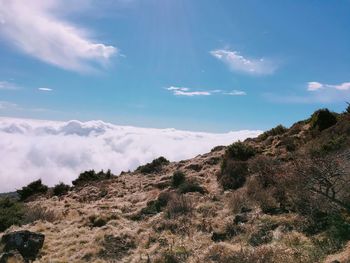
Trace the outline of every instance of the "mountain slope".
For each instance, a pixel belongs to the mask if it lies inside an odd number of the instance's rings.
[[[6,233],[20,229],[24,229],[45,234],[45,243],[36,262],[317,262],[330,261],[349,262],[349,251],[350,227],[348,204],[349,176],[350,114],[333,114],[337,121],[328,123],[326,128],[320,126],[321,121],[314,116],[308,120],[300,122],[289,128],[277,127],[255,138],[227,147],[216,147],[212,151],[189,160],[169,163],[160,161],[110,179],[81,182],[63,196],[53,196],[50,192],[43,196],[36,196],[26,202],[27,213],[32,217],[27,225],[9,227]],[[332,187],[338,191],[333,200],[314,190],[318,177],[306,177],[317,168],[323,169],[323,163],[335,169],[341,177],[343,189],[339,189],[336,181]]]

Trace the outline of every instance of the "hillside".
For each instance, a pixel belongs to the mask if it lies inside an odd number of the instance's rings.
[[[41,193],[35,191],[18,204],[22,209],[16,224],[6,229],[0,236],[19,230],[27,230],[44,234],[46,239],[34,262],[328,262],[350,262],[350,112],[336,114],[325,110],[317,111],[307,120],[296,123],[289,128],[278,126],[257,137],[233,144],[227,147],[221,146],[215,147],[212,151],[189,160],[169,162],[162,157],[132,172],[124,172],[117,177],[107,172],[82,174],[74,183],[74,187],[64,189],[55,196],[52,189],[42,189]],[[17,262],[21,262],[17,254]]]

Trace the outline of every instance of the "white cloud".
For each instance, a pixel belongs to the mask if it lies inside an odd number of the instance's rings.
[[[223,94],[234,96],[243,96],[247,95],[247,93],[243,91],[237,90],[233,90],[233,91],[226,93]]]
[[[211,92],[205,91],[189,91],[175,90],[174,93],[174,95],[179,96],[207,96],[211,95]]]
[[[172,129],[162,129],[140,128],[124,126],[118,126],[98,121],[81,122],[77,121],[61,122],[6,118],[0,118],[0,154],[1,158],[0,175],[0,192],[9,191],[19,188],[36,179],[42,178],[45,183],[52,186],[60,181],[69,183],[77,177],[80,172],[89,169],[110,169],[117,174],[121,171],[132,170],[141,164],[148,162],[159,156],[164,156],[172,161],[177,161],[193,157],[199,154],[207,152],[213,147],[219,145],[227,145],[236,140],[259,135],[260,131],[251,131],[245,130],[220,134],[184,131]]]
[[[308,82],[308,85],[307,90],[310,91],[315,91],[323,88],[323,85],[321,83],[317,82]]]
[[[255,75],[265,75],[274,73],[277,67],[272,61],[267,60],[263,58],[257,59],[247,58],[241,55],[236,51],[232,51],[225,49],[220,49],[209,52],[210,54],[227,65],[232,71],[235,71]]]
[[[48,88],[38,88],[38,90],[43,91],[51,91],[54,89]]]
[[[62,19],[58,13],[66,9],[69,2],[57,0],[31,0],[29,5],[21,0],[0,0],[0,34],[12,45],[23,52],[45,62],[67,70],[78,71],[85,71],[92,70],[97,63],[103,64],[107,63],[111,56],[118,51],[115,47],[103,44],[96,41],[92,40],[84,29]]]
[[[245,95],[247,94],[243,91],[238,90],[234,90],[230,92],[226,92],[222,90],[216,89],[217,90],[199,91],[191,91],[191,89],[185,87],[181,87],[171,86],[165,89],[172,92],[175,96],[186,96],[190,97],[197,96],[209,96],[214,94],[218,94],[236,96]]]
[[[317,91],[323,89],[333,89],[341,91],[345,91],[350,90],[350,82],[346,82],[339,84],[335,85],[319,83],[320,82],[308,82],[308,85],[307,90],[310,91]]]
[[[302,95],[296,94],[291,94],[285,95],[268,93],[264,95],[266,98],[274,102],[283,103],[291,103],[314,104],[327,104],[343,102],[350,100],[350,82],[346,82],[338,84],[326,84],[318,82],[312,81],[314,82],[308,82],[306,86],[306,94]]]
[[[168,89],[166,90],[173,91],[178,91],[176,90],[183,91],[189,91],[189,88],[182,87],[178,87],[172,86],[165,89]]]
[[[15,84],[11,82],[5,81],[0,81],[0,90],[15,90],[20,89],[18,88],[20,87]]]

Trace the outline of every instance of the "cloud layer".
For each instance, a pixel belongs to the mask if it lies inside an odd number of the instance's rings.
[[[29,4],[24,4],[22,0],[0,0],[0,33],[9,43],[25,53],[45,62],[68,70],[79,71],[83,71],[92,70],[93,64],[100,63],[105,64],[111,56],[117,52],[115,47],[96,42],[90,39],[86,31],[82,28],[65,21],[57,16],[58,10],[62,10],[62,1],[56,0],[31,0]]]
[[[224,63],[233,71],[254,75],[266,75],[274,73],[277,68],[271,61],[262,58],[256,59],[247,58],[241,55],[237,51],[233,51],[225,49],[219,49],[210,52],[210,54],[216,58]]]
[[[0,167],[0,192],[12,191],[17,188],[21,187],[34,180],[40,178],[48,185],[52,185],[62,181],[69,184],[82,171],[89,169],[110,169],[117,174],[123,170],[135,169],[139,165],[150,161],[159,156],[164,156],[172,161],[176,161],[189,158],[208,151],[216,145],[227,145],[238,139],[242,140],[248,137],[256,136],[261,132],[246,130],[221,134],[182,131],[173,129],[162,129],[140,128],[125,126],[118,126],[98,121],[81,122],[77,121],[61,122],[30,120],[26,119],[0,118],[0,153],[2,163]]]
[[[173,93],[173,95],[178,96],[185,96],[189,97],[198,96],[210,96],[214,94],[218,94],[236,96],[240,96],[247,95],[246,92],[238,90],[232,90],[231,92],[227,92],[220,90],[208,90],[202,91],[204,90],[198,90],[194,91],[186,87],[179,87],[171,86],[165,89]]]

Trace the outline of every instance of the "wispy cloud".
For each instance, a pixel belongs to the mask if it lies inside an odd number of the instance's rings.
[[[339,84],[333,85],[329,84],[325,84],[318,82],[308,82],[308,85],[307,90],[310,91],[318,91],[324,89],[333,89],[341,91],[345,91],[350,90],[350,82],[346,82]]]
[[[0,101],[0,110],[13,109],[18,108],[18,105],[14,103],[6,101]]]
[[[5,81],[0,81],[0,90],[16,90],[20,88],[19,86],[11,82]]]
[[[38,88],[38,90],[48,92],[53,91],[53,89],[49,88]]]
[[[232,51],[227,49],[219,49],[217,50],[210,51],[210,54],[227,65],[230,69],[230,70],[243,73],[254,75],[266,75],[274,73],[278,66],[271,61],[263,58],[258,59],[250,58],[245,57],[241,55],[236,51]]]
[[[12,46],[29,55],[45,62],[67,70],[77,71],[82,72],[91,70],[98,64],[102,65],[106,64],[113,54],[117,53],[117,48],[93,40],[89,36],[86,29],[77,26],[64,20],[58,16],[58,12],[62,12],[66,7],[62,8],[62,1],[56,0],[33,0],[28,4],[24,4],[22,0],[0,0],[0,33]]]
[[[275,94],[269,93],[264,95],[266,98],[274,102],[283,103],[291,103],[314,104],[320,103],[323,104],[327,104],[346,101],[350,100],[350,82],[346,82],[338,84],[326,84],[318,82],[313,81],[306,84],[306,88],[303,94],[290,94],[286,95],[280,94]]]
[[[232,90],[231,92],[227,92],[222,90],[217,89],[213,90],[205,90],[207,91],[199,90],[194,90],[194,91],[189,88],[185,87],[181,87],[171,86],[165,89],[172,92],[174,96],[186,96],[190,97],[197,96],[210,96],[216,94],[227,95],[236,96],[240,96],[245,95],[247,94],[243,91],[237,90]]]
[[[243,96],[247,95],[247,93],[243,91],[239,90],[234,90],[232,91],[227,93],[223,93],[226,95],[237,96]]]

